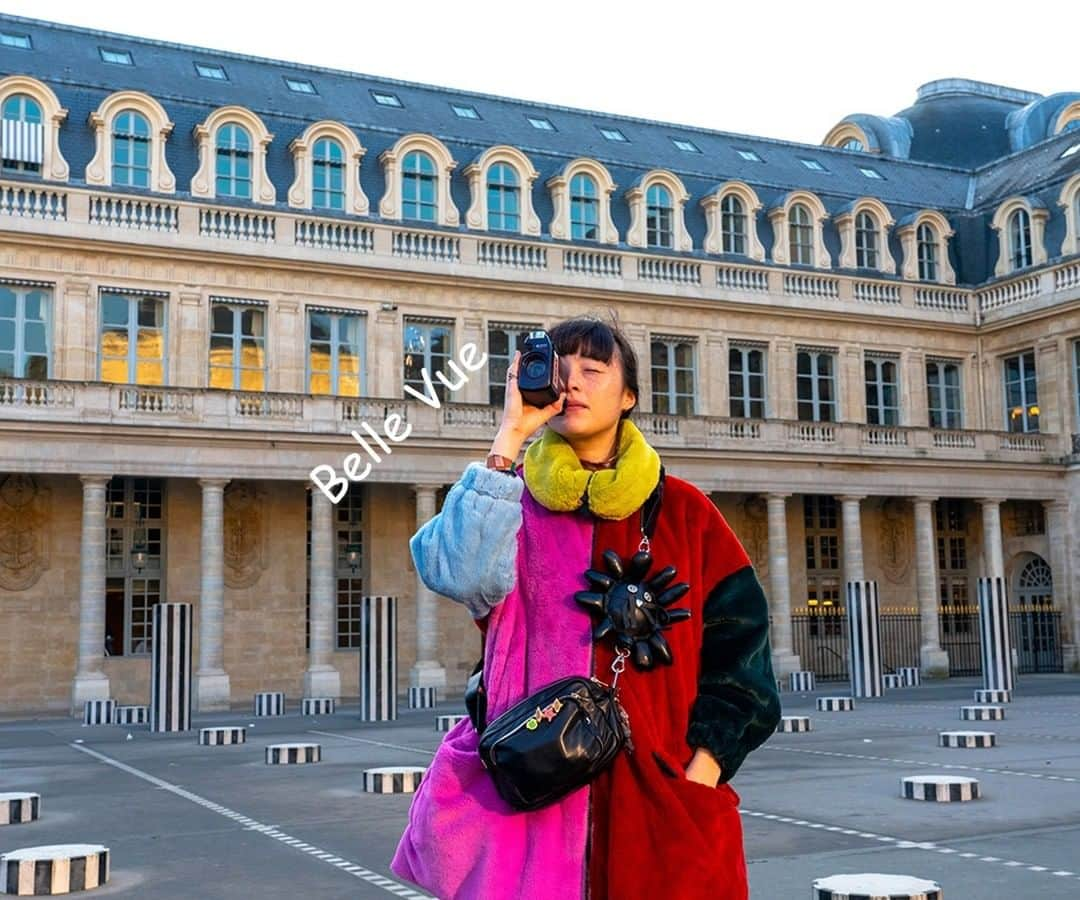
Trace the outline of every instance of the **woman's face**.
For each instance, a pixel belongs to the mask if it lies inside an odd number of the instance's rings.
[[[560,373],[567,395],[564,410],[548,421],[549,427],[572,443],[603,435],[616,430],[622,411],[633,407],[635,400],[633,392],[625,386],[621,357],[617,348],[608,364],[577,354],[559,357]]]

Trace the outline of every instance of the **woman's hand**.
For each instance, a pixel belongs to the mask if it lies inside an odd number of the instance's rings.
[[[716,787],[721,773],[721,767],[709,751],[698,747],[686,770],[686,776],[688,780],[694,781],[709,787]]]
[[[564,390],[556,400],[544,407],[538,408],[524,403],[517,385],[517,375],[521,352],[517,350],[508,367],[503,412],[497,435],[490,451],[515,460],[522,445],[527,438],[550,419],[562,411],[566,395]]]

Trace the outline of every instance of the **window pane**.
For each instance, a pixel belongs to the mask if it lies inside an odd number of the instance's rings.
[[[102,312],[103,322],[108,325],[124,325],[128,324],[129,301],[127,297],[121,296],[104,295],[102,303]]]

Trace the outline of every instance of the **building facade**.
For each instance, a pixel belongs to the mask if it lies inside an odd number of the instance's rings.
[[[399,684],[462,686],[479,652],[478,631],[463,609],[431,594],[415,577],[406,542],[471,460],[484,458],[500,417],[506,364],[527,332],[581,313],[617,317],[639,353],[643,389],[635,419],[670,469],[708,492],[746,546],[770,598],[775,668],[845,678],[844,582],[878,581],[887,667],[918,664],[929,677],[978,673],[974,584],[982,574],[1006,577],[1020,671],[1076,670],[1080,627],[1080,92],[1041,95],[956,78],[923,85],[913,106],[893,116],[850,115],[815,146],[615,116],[212,51],[7,16],[0,18],[0,712],[77,708],[89,697],[144,703],[149,683],[150,607],[166,599],[195,605],[196,700],[203,710],[247,701],[254,691],[355,696],[364,596],[398,597]],[[334,503],[309,475],[341,471],[361,437],[372,450],[370,470]],[[457,380],[450,366],[472,342],[489,355],[485,367]],[[400,442],[387,435],[394,422],[412,429]]]

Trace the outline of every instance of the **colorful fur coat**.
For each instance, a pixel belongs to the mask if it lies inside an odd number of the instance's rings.
[[[391,869],[443,900],[744,900],[748,895],[738,796],[728,783],[747,755],[773,732],[781,714],[768,644],[768,615],[764,593],[742,546],[712,502],[692,484],[668,474],[652,546],[653,574],[669,564],[692,589],[675,604],[691,609],[692,617],[666,632],[674,663],[644,672],[629,664],[619,683],[622,702],[629,715],[634,747],[596,780],[549,807],[528,813],[515,812],[500,799],[477,754],[478,735],[466,719],[443,740],[416,794]],[[539,455],[526,459],[526,481],[472,463],[448,495],[441,512],[418,531],[410,545],[418,573],[432,590],[465,604],[487,636],[484,664],[489,721],[520,699],[559,677],[592,674],[609,682],[614,654],[611,642],[592,643],[590,617],[572,597],[587,586],[582,573],[588,568],[603,569],[601,555],[609,547],[628,559],[640,544],[640,498],[630,513],[609,505],[604,511],[622,518],[600,518],[588,510],[588,476],[582,508],[556,510],[542,505],[528,485],[554,506],[552,483]],[[688,780],[683,773],[696,747],[706,747],[723,767],[719,786],[712,788]],[[634,463],[648,472],[644,440],[634,428],[621,446],[619,465]]]

